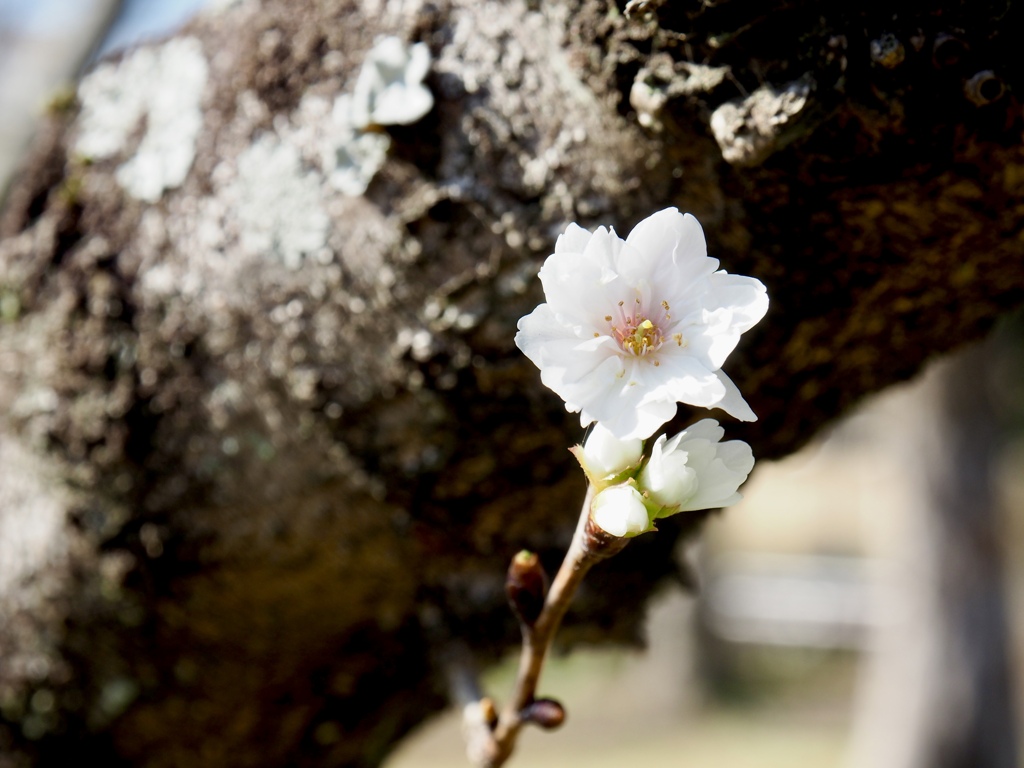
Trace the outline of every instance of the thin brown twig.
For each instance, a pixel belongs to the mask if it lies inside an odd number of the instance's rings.
[[[520,730],[529,721],[527,710],[535,700],[537,685],[554,636],[583,578],[593,565],[621,550],[629,540],[608,535],[599,529],[590,519],[590,508],[595,488],[589,486],[572,542],[547,594],[543,608],[532,626],[522,623],[523,641],[518,672],[512,696],[493,726],[471,706],[464,708],[464,720],[471,760],[482,768],[500,768],[512,754]]]

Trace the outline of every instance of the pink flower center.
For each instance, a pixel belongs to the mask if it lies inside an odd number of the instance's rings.
[[[625,318],[623,327],[612,327],[613,334],[623,350],[639,357],[659,348],[663,341],[659,328],[649,319],[640,314]]]
[[[661,303],[661,312],[649,313],[644,310],[638,298],[631,314],[624,307],[624,302],[619,302],[617,318],[612,315],[605,316],[605,320],[609,323],[612,337],[616,339],[622,351],[637,356],[644,356],[659,349],[666,341],[661,329],[667,325],[671,318],[667,301]],[[683,346],[683,334],[677,333],[670,337],[679,346]]]

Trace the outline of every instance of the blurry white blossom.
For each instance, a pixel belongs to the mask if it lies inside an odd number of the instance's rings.
[[[618,474],[638,464],[643,455],[643,441],[639,439],[620,440],[599,423],[594,426],[582,449],[582,460],[587,471],[596,478],[602,478]]]
[[[361,127],[372,125],[412,124],[430,112],[434,102],[431,91],[421,83],[429,70],[431,58],[429,48],[424,42],[408,46],[398,37],[389,36],[379,39],[368,53],[356,82],[353,100],[354,125]]]
[[[669,440],[663,434],[654,442],[650,458],[637,479],[639,487],[651,502],[664,508],[656,516],[667,516],[676,512],[717,508],[736,503],[743,497],[736,490],[744,482],[754,466],[754,459],[749,445],[742,441],[720,442],[725,432],[714,419],[703,419]]]
[[[620,485],[607,488],[596,494],[591,505],[591,517],[600,528],[611,535],[621,537],[631,537],[651,529],[650,517],[641,494],[632,485]]]
[[[669,207],[641,221],[624,241],[604,226],[591,233],[575,224],[569,224],[539,273],[547,300],[519,322],[516,344],[540,368],[542,381],[565,400],[567,411],[579,412],[583,427],[596,420],[620,439],[646,438],[675,414],[677,402],[722,409],[741,420],[755,421],[756,417],[721,367],[744,331],[750,329],[768,310],[766,287],[754,278],[728,274],[707,253],[702,229],[695,218]]]
[[[391,144],[390,136],[374,126],[414,123],[422,117],[433,107],[433,95],[421,82],[429,70],[431,57],[428,46],[423,42],[408,46],[398,37],[390,36],[379,39],[368,53],[358,76],[354,93],[341,95],[336,99],[332,113],[332,127],[321,154],[322,164],[332,186],[349,196],[359,196],[365,192],[371,180],[384,164]]]
[[[364,193],[373,177],[385,163],[391,140],[385,132],[365,131],[355,126],[356,118],[353,97],[344,93],[336,99],[332,113],[332,129],[322,151],[322,162],[329,181],[335,188],[349,196],[358,196]]]

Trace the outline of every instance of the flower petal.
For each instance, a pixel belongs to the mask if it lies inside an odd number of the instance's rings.
[[[764,316],[768,307],[768,298],[763,284],[755,279],[737,275],[730,275],[721,270],[710,276],[707,282],[707,292],[699,298],[699,304],[702,308],[699,313],[691,312],[671,331],[683,333],[691,353],[712,370],[720,368],[737,345],[741,334],[749,329]]]
[[[620,377],[622,369],[622,360],[617,354],[609,354],[599,359],[600,363],[580,376],[576,376],[570,361],[569,368],[552,368],[552,373],[546,380],[545,370],[541,370],[542,382],[565,399],[568,411],[581,410],[581,425],[585,426],[598,419],[592,412],[604,413],[617,411],[617,388],[615,384]],[[611,429],[619,439],[627,439],[634,436],[621,434]]]
[[[715,498],[705,501],[705,497],[699,493],[689,502],[680,507],[679,512],[704,510],[711,509],[717,509],[733,505],[744,499],[741,493],[735,491],[728,495],[721,495]]]
[[[428,44],[421,42],[413,45],[408,50],[409,60],[406,65],[404,74],[407,82],[411,84],[416,84],[421,83],[429,71],[431,60],[431,54]]]
[[[642,404],[633,413],[635,417],[635,423],[630,427],[628,421],[623,430],[623,439],[634,437],[642,439],[648,438],[664,424],[675,416],[677,408],[676,401],[656,401]]]
[[[373,109],[373,121],[381,125],[401,124],[405,125],[415,123],[425,116],[432,109],[434,102],[433,96],[429,90],[423,86],[417,85],[412,87],[398,86],[391,86],[384,89],[378,96]]]
[[[608,356],[617,357],[615,342],[608,337],[580,339],[571,328],[559,322],[548,304],[541,304],[530,314],[520,319],[515,341],[520,350],[541,370],[542,382],[565,399],[567,395],[567,389],[602,365]]]
[[[698,421],[676,436],[684,440],[698,439],[703,439],[715,443],[720,442],[725,433],[724,427],[723,429],[717,420],[709,418],[705,418]]]
[[[574,223],[570,223],[567,227],[563,234],[559,235],[556,241],[554,252],[555,254],[566,252],[579,253],[583,253],[592,235],[589,231]]]
[[[765,316],[769,306],[769,302],[766,289],[763,283],[755,278],[730,274],[722,270],[710,275],[709,280],[710,291],[703,304],[707,309],[728,308],[731,312],[731,329],[739,333],[747,331]]]
[[[636,264],[635,270],[646,275],[652,284],[659,287],[669,301],[700,282],[718,269],[719,260],[708,257],[703,230],[695,218],[689,214],[680,214],[676,208],[667,208],[648,217],[636,225],[627,238],[626,243],[630,246],[632,259]],[[625,263],[620,266],[628,281],[634,272],[627,272],[628,267]],[[639,259],[632,254],[641,254]]]
[[[584,256],[592,260],[604,271],[608,271],[617,274],[617,262],[618,256],[622,249],[624,242],[613,231],[599,226],[592,235],[583,252]]]
[[[719,402],[714,406],[728,413],[735,418],[741,421],[753,422],[757,420],[757,416],[743,398],[739,390],[732,381],[723,371],[719,370],[716,375],[724,387],[726,393]]]
[[[603,237],[593,249],[588,245],[588,254],[569,252],[556,253],[548,257],[539,273],[547,302],[555,313],[571,324],[581,326],[581,332],[591,334],[596,331],[607,331],[607,325],[603,319],[616,306],[622,287],[618,277],[611,269],[609,252],[600,253]],[[593,243],[599,237],[595,234],[589,242]]]
[[[662,380],[662,384],[651,391],[651,398],[665,398],[703,407],[716,407],[727,394],[726,388],[717,373],[710,370],[694,357],[686,353],[685,349],[673,353],[673,348],[669,345],[667,353],[659,354],[658,359],[660,365],[655,369]]]
[[[618,388],[611,396],[599,405],[588,406],[588,413],[602,423],[604,427],[621,439],[647,439],[660,427],[675,416],[677,407],[675,400],[669,398],[658,400],[644,400],[645,393],[640,387]]]
[[[737,491],[738,487],[746,480],[748,472],[737,472],[729,469],[721,458],[716,458],[706,467],[701,470],[697,493],[683,504],[681,511],[707,509],[725,506]],[[750,447],[740,441],[730,441],[746,446],[748,453]]]
[[[689,456],[685,450],[664,450],[666,438],[663,434],[658,439],[652,449],[650,458],[637,478],[639,486],[655,504],[672,507],[683,503],[695,494],[699,481],[698,474],[695,468],[689,465]]]
[[[697,359],[710,370],[721,368],[728,356],[736,347],[740,339],[740,332],[733,329],[732,313],[730,309],[722,308],[711,312],[704,310],[704,324],[691,326],[683,332],[686,339],[689,353]]]
[[[755,462],[750,446],[742,441],[734,440],[721,443],[718,449],[718,456],[731,471],[747,475],[752,471]]]

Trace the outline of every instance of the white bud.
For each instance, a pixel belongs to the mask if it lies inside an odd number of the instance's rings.
[[[639,439],[620,440],[598,422],[592,429],[583,446],[583,455],[586,466],[593,476],[601,478],[620,473],[639,462],[643,452],[643,441]]]
[[[638,478],[638,485],[648,492],[650,498],[659,505],[668,506],[682,504],[696,493],[698,485],[698,478],[695,470],[687,466],[688,453],[682,450],[664,451],[665,436],[661,436],[655,443],[650,460]]]
[[[620,485],[608,488],[598,493],[592,502],[591,515],[594,522],[604,531],[614,536],[629,537],[645,532],[651,528],[649,516],[642,495],[631,485]]]
[[[720,442],[725,432],[714,419],[703,419],[669,440],[663,435],[658,438],[652,448],[650,459],[637,479],[638,484],[656,504],[672,508],[668,513],[715,508],[735,503],[742,498],[736,489],[746,480],[755,463],[749,445],[741,441]]]

